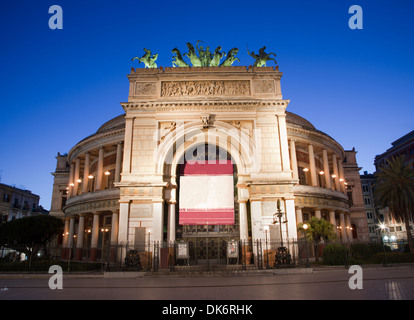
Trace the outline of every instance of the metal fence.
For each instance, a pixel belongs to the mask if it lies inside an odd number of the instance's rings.
[[[414,253],[406,253],[408,247],[403,243],[390,245],[382,243],[361,243],[357,242],[345,243],[336,242],[330,243],[312,243],[303,239],[288,239],[281,241],[268,241],[261,239],[242,241],[204,238],[197,241],[177,241],[169,243],[149,242],[151,243],[108,245],[98,248],[63,248],[59,246],[39,246],[11,249],[4,247],[0,248],[1,252],[0,261],[0,272],[8,271],[21,272],[38,272],[47,271],[47,261],[51,264],[59,263],[64,267],[64,271],[134,271],[157,272],[161,270],[182,271],[260,270],[264,269],[318,266],[326,267],[335,266],[347,266],[353,264],[378,264],[386,266],[392,263],[407,262],[414,262]]]

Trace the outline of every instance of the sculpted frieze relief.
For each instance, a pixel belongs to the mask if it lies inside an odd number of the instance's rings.
[[[161,87],[161,97],[183,97],[206,96],[250,96],[250,81],[246,80],[225,80],[217,81],[211,80],[213,81],[163,81]]]

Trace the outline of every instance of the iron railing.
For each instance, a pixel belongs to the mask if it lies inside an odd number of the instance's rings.
[[[51,264],[61,263],[64,267],[64,271],[75,271],[79,270],[88,271],[135,271],[156,272],[160,270],[180,271],[193,270],[208,271],[231,270],[260,270],[264,269],[314,266],[312,267],[348,266],[352,264],[378,264],[386,266],[392,263],[405,262],[414,262],[414,253],[406,253],[407,247],[403,242],[391,246],[386,243],[370,243],[352,242],[348,243],[334,242],[313,243],[302,239],[285,239],[281,242],[258,239],[247,241],[206,239],[198,241],[186,241],[182,240],[169,243],[154,242],[129,244],[104,245],[99,248],[63,248],[59,246],[36,246],[10,249],[5,246],[0,247],[0,272],[12,271],[17,272],[40,272],[47,267],[46,260]],[[81,263],[87,266],[80,268]]]

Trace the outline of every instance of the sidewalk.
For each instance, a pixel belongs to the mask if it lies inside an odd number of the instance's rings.
[[[317,273],[349,269],[344,266],[312,266],[308,268],[304,267],[278,268],[265,269],[260,270],[254,269],[240,270],[228,269],[230,270],[200,271],[195,268],[192,270],[189,268],[181,269],[176,267],[174,271],[167,269],[160,269],[156,272],[150,271],[126,271],[82,272],[73,272],[71,273],[63,272],[64,278],[87,278],[120,279],[151,278],[180,278],[203,277],[240,277],[263,276],[288,275],[303,274]],[[53,274],[45,273],[0,273],[0,279],[19,279],[42,278],[50,278]],[[406,263],[404,264],[397,264],[385,266],[381,264],[375,265],[361,265],[363,270],[391,270],[412,268],[414,273],[414,263]]]

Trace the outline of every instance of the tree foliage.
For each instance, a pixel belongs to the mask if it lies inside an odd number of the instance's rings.
[[[319,219],[313,216],[310,220],[304,223],[300,223],[298,226],[298,231],[305,231],[303,227],[305,224],[309,227],[306,230],[306,233],[307,239],[315,243],[319,243],[322,239],[326,241],[335,239],[336,235],[336,231],[333,224],[324,219]]]
[[[24,251],[23,248],[31,248],[35,245],[39,246],[48,244],[53,239],[55,235],[62,231],[63,223],[62,219],[47,215],[34,215],[36,216],[31,216],[6,222],[7,223],[0,224],[0,245],[3,245],[13,249]]]
[[[376,179],[374,186],[374,191],[375,203],[381,207],[384,208],[388,207],[391,215],[398,221],[404,223],[407,231],[407,238],[411,252],[414,252],[414,244],[409,225],[410,218],[414,220],[414,170],[412,161],[407,161],[405,155],[400,155],[402,156],[393,157],[387,160],[385,164],[381,166],[377,172],[375,173]]]
[[[314,243],[315,257],[315,261],[319,261],[319,244],[322,240],[327,241],[332,240],[336,238],[336,232],[333,224],[324,219],[319,219],[313,216],[310,220],[304,223],[300,223],[298,226],[298,231],[303,231],[307,239]],[[307,226],[306,230],[304,227],[305,223]]]

